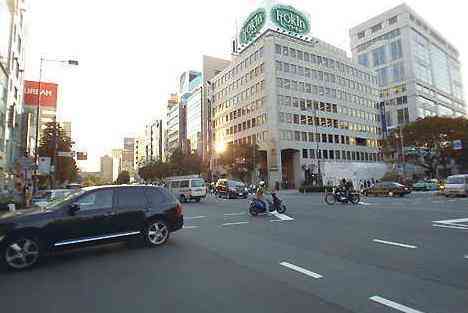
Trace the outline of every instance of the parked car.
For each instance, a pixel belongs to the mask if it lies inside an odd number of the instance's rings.
[[[399,183],[395,182],[381,182],[376,184],[373,187],[365,189],[363,192],[366,196],[372,195],[376,196],[383,195],[394,196],[398,196],[402,197],[410,193],[411,193],[411,189]]]
[[[249,191],[245,184],[239,181],[224,179],[219,179],[216,185],[216,194],[219,196],[224,196],[224,197],[229,199],[234,198],[247,198],[249,194]]]
[[[54,202],[45,208],[37,208],[0,214],[0,262],[12,269],[21,270],[32,266],[38,262],[42,256],[54,250],[70,248],[86,245],[94,245],[133,239],[138,239],[150,246],[161,246],[168,240],[170,233],[182,228],[183,224],[182,207],[175,197],[166,189],[159,187],[142,185],[134,186],[105,186],[84,188],[71,194],[60,201]]]
[[[33,196],[32,201],[32,205],[38,206],[41,207],[46,207],[51,201],[55,201],[60,200],[64,198],[71,193],[75,191],[74,190],[68,189],[55,189],[53,190],[45,190],[39,191]]]
[[[459,195],[464,196],[468,196],[468,174],[457,175],[449,176],[447,180],[447,182],[444,189],[444,195],[448,197],[451,196],[455,196]]]
[[[413,184],[412,189],[414,191],[437,191],[439,188],[439,183],[437,179],[430,179],[432,180],[418,181],[417,183]]]
[[[190,175],[192,176],[187,176],[171,177],[167,178],[167,186],[170,191],[182,202],[186,202],[191,200],[195,200],[197,202],[206,197],[207,193],[207,188],[205,182],[203,178],[197,175]]]

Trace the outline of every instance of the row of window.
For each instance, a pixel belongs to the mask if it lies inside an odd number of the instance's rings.
[[[376,71],[378,79],[379,86],[381,87],[385,86],[389,84],[399,83],[403,80],[405,79],[404,63],[403,62],[399,62],[385,67],[380,68]]]
[[[369,121],[380,122],[380,118],[378,114],[376,114],[357,109],[349,108],[345,106],[332,103],[319,102],[319,101],[308,99],[294,97],[281,95],[277,95],[277,102],[278,106],[283,106],[290,107],[299,108],[303,111],[309,111],[313,110],[317,111],[344,114],[349,116],[363,119]]]
[[[302,149],[302,159],[313,159],[336,160],[360,161],[375,162],[382,161],[382,156],[378,153],[372,153],[355,151],[337,150],[306,149]]]
[[[397,96],[397,95],[406,93],[407,89],[406,85],[405,83],[400,85],[394,86],[389,88],[381,89],[379,93],[380,98],[392,97]]]
[[[373,63],[373,67],[375,67],[391,62],[395,61],[402,58],[402,49],[401,38],[386,45],[373,49],[370,55],[372,56]],[[358,63],[364,66],[368,67],[370,66],[369,57],[369,53],[366,52],[358,55]]]
[[[234,67],[218,79],[213,82],[213,88],[216,88],[225,84],[244,71],[250,66],[263,58],[264,48],[260,47],[255,51],[245,58]]]
[[[279,55],[285,56],[299,60],[299,61],[308,62],[315,64],[344,73],[355,78],[370,82],[371,80],[375,85],[375,77],[365,72],[359,70],[351,66],[334,59],[309,53],[304,51],[299,50],[285,46],[282,46],[278,44],[275,44],[275,53]]]
[[[357,81],[348,79],[339,75],[336,75],[332,73],[319,71],[310,68],[284,62],[276,61],[275,66],[276,72],[282,72],[289,73],[303,77],[310,78],[319,81],[323,81],[335,84],[355,90],[363,93],[370,94],[377,92],[367,85],[357,82]]]
[[[222,123],[226,123],[241,117],[249,115],[254,112],[261,109],[264,105],[265,101],[265,97],[258,99],[240,108],[236,109],[221,117],[214,119],[213,123],[213,127],[217,127],[218,125],[222,125]]]
[[[400,96],[402,97],[391,98],[393,99],[388,99],[384,101],[381,102],[380,105],[383,106],[387,107],[390,106],[402,105],[407,104],[407,96]]]
[[[372,34],[377,32],[381,30],[383,27],[382,22],[377,24],[376,24],[371,27],[370,30]],[[398,21],[398,15],[397,15],[387,19],[388,25],[392,25],[397,23]],[[365,30],[362,31],[357,33],[357,38],[360,39],[364,38],[365,36]]]
[[[362,51],[366,50],[372,46],[376,43],[382,41],[387,41],[397,37],[400,36],[400,28],[399,30],[398,28],[393,30],[379,36],[356,47],[356,49],[358,53]]]
[[[216,112],[219,112],[232,106],[238,105],[245,101],[250,100],[248,99],[254,98],[259,94],[265,89],[265,84],[264,80],[262,80],[245,89],[241,92],[227,99],[226,100],[215,107]]]
[[[352,122],[329,118],[317,117],[307,115],[279,112],[279,122],[284,123],[302,125],[326,127],[332,128],[349,130],[359,132],[368,133],[376,135],[381,135],[381,129],[377,127],[359,123]]]
[[[389,127],[395,125],[400,125],[409,123],[409,113],[408,108],[404,108],[396,111],[390,111],[385,113],[385,118],[386,126]]]
[[[255,79],[260,75],[264,73],[264,63],[262,63],[243,76],[238,79],[217,92],[215,92],[213,100],[215,102],[221,99],[221,98],[225,97],[233,91],[236,90],[242,86]]]
[[[284,130],[280,130],[280,139],[284,141],[295,141],[306,142],[327,143],[347,145],[351,145],[366,146],[376,148],[380,147],[381,141],[374,139],[369,139],[358,137],[353,137],[342,135],[338,135],[300,131]]]
[[[323,96],[336,99],[340,99],[344,101],[358,105],[366,106],[370,108],[375,108],[375,104],[372,100],[349,93],[343,90],[336,89],[322,86],[312,85],[309,83],[277,77],[276,82],[277,88],[282,88],[288,90],[298,91],[304,93],[308,93],[319,96]]]
[[[249,119],[243,122],[233,126],[226,128],[226,134],[227,136],[236,134],[237,133],[243,131],[263,125],[267,122],[267,115],[268,114],[264,113],[260,115],[251,119]]]
[[[228,144],[228,145],[235,144],[235,145],[240,144],[254,144],[258,143],[265,142],[265,141],[267,137],[267,131],[263,131],[258,133],[257,133],[250,136],[239,138],[233,141],[229,141]]]

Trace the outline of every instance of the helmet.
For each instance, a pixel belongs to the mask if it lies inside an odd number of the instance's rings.
[[[264,187],[265,186],[265,182],[264,181],[260,181],[259,184],[259,186]]]

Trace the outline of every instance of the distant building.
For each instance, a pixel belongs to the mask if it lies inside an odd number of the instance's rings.
[[[124,137],[124,143],[122,153],[122,171],[127,171],[132,175],[134,172],[134,146],[135,138],[130,138],[126,137],[125,139]]]
[[[100,173],[101,179],[107,182],[113,182],[113,158],[107,155],[100,157]]]
[[[63,129],[65,133],[65,135],[71,139],[72,137],[72,130],[71,121],[62,121],[64,122],[60,122],[60,125]]]
[[[165,150],[168,158],[176,149],[181,149],[185,148],[184,142],[186,137],[185,134],[185,106],[181,103],[179,101],[177,94],[171,94],[167,104],[167,145]]]
[[[350,30],[351,46],[354,61],[372,70],[377,74],[380,91],[380,105],[385,114],[384,131],[426,116],[445,116],[456,117],[466,115],[467,111],[463,93],[461,67],[458,50],[450,43],[431,25],[404,3],[362,23]]]
[[[112,160],[113,158],[112,165],[112,181],[115,181],[122,170],[122,160],[123,150],[121,149],[113,149],[112,152]]]
[[[165,161],[164,147],[163,145],[164,141],[163,133],[164,134],[163,128],[163,124],[162,120],[153,120],[145,126],[145,135],[144,139],[145,149],[145,162],[158,161]]]
[[[139,168],[145,164],[146,156],[146,149],[145,138],[144,136],[140,136],[136,138],[135,137],[134,146],[134,170],[137,172]]]

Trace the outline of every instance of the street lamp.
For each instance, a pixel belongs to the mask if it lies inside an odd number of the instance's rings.
[[[35,148],[35,163],[37,167],[39,154],[38,150],[39,140],[39,127],[41,99],[42,78],[44,63],[48,62],[51,63],[59,63],[78,66],[80,61],[72,59],[65,60],[53,59],[47,59],[41,56],[40,63],[40,68],[38,88],[38,92],[36,112],[36,121]],[[37,181],[36,183],[35,190],[37,190]],[[56,146],[55,149],[56,150]]]

